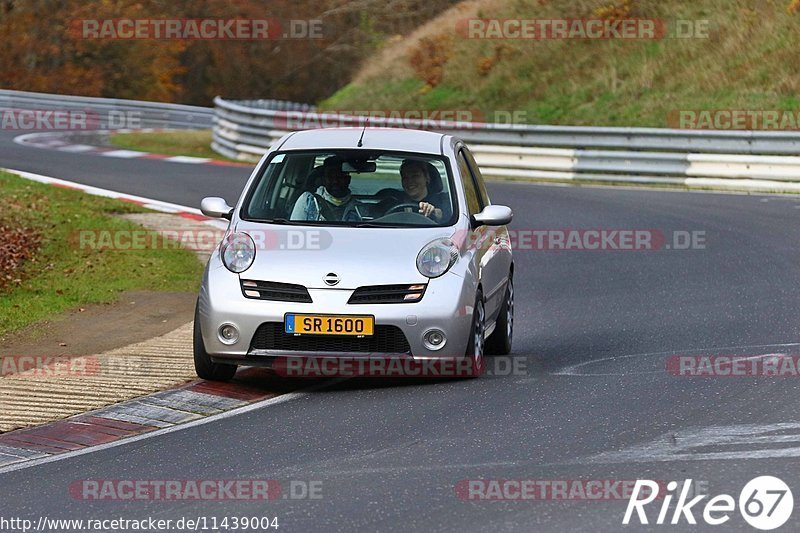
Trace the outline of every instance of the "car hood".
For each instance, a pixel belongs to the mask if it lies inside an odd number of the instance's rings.
[[[434,239],[453,236],[456,228],[358,228],[276,225],[239,221],[236,226],[236,231],[245,232],[251,235],[256,243],[257,250],[255,262],[249,269],[240,274],[241,278],[303,285],[308,288],[356,289],[361,286],[370,285],[426,283],[428,279],[420,274],[416,267],[416,258],[423,246]],[[340,280],[333,288],[322,280],[330,273],[336,274]]]

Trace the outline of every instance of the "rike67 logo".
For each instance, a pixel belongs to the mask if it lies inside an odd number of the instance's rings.
[[[740,492],[738,500],[738,509],[743,519],[754,528],[761,530],[773,530],[785,524],[793,512],[793,495],[788,485],[778,478],[770,476],[760,476],[749,481]],[[680,524],[684,520],[689,524],[698,524],[694,513],[700,513],[705,524],[715,526],[725,524],[736,510],[737,504],[733,496],[723,494],[712,497],[703,506],[697,505],[709,495],[699,495],[688,500],[693,480],[687,479],[683,484],[669,522],[670,507],[679,485],[675,480],[667,483],[667,493],[663,497],[655,525]],[[646,480],[637,480],[630,498],[622,523],[627,526],[635,513],[640,524],[650,524],[645,507],[659,498],[659,485],[656,481]]]

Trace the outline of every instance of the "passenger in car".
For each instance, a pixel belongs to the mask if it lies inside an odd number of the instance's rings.
[[[351,176],[342,170],[342,159],[337,156],[332,156],[325,159],[323,166],[324,173],[321,186],[314,192],[304,192],[297,200],[290,216],[290,220],[358,221],[362,220],[363,204],[353,197],[349,188]]]

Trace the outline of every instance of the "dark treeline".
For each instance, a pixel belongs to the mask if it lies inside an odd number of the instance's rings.
[[[237,98],[272,98],[311,102],[327,97],[347,82],[362,62],[389,38],[407,33],[453,4],[454,0],[114,0],[0,0],[0,88],[83,95],[179,102],[208,106],[215,95]],[[321,39],[177,40],[86,38],[84,21],[103,21],[125,19],[207,19],[275,19],[285,22],[291,20],[321,20]],[[302,33],[303,22],[295,28]]]

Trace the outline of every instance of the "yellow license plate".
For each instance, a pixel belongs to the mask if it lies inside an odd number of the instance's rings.
[[[330,315],[314,315],[286,314],[285,319],[285,333],[290,334],[340,335],[347,336],[371,336],[374,332],[374,316]]]

